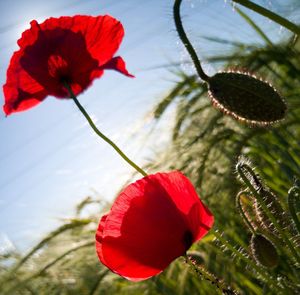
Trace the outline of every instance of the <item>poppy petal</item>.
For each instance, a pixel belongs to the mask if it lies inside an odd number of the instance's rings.
[[[189,179],[185,177],[182,173],[178,171],[174,171],[166,176],[165,174],[156,174],[160,179],[160,181],[179,210],[183,213],[193,233],[194,241],[201,239],[208,231],[212,226],[214,222],[214,218],[212,214],[206,206],[202,202],[199,198],[195,189]]]
[[[7,72],[7,79],[6,83],[3,87],[3,90],[5,98],[5,103],[3,109],[6,115],[9,115],[15,112],[23,111],[31,108],[35,106],[45,99],[47,95],[43,87],[32,78],[23,68],[20,64],[20,59],[21,53],[19,52],[15,52],[11,60],[10,65]]]
[[[65,86],[67,82],[75,95],[80,94],[92,84],[93,80],[100,77],[105,69],[114,69],[129,77],[133,76],[126,69],[124,61],[119,57],[114,59],[113,56],[120,46],[124,33],[122,23],[110,16],[95,16],[77,15],[72,17],[66,16],[58,18],[49,18],[40,24],[35,20],[31,22],[31,27],[23,32],[18,42],[20,49],[13,54],[7,73],[7,81],[4,87],[5,104],[3,108],[7,115],[11,113],[28,109],[37,104],[49,95],[59,98],[69,98],[69,93]]]
[[[122,57],[118,56],[113,58],[108,62],[104,65],[101,67],[104,69],[112,69],[117,71],[129,77],[135,78],[134,77],[134,76],[128,72],[127,68],[126,70],[126,65]]]
[[[193,236],[200,233],[198,228],[207,223],[200,218],[204,216],[201,211],[203,205],[192,188],[191,184],[184,175],[177,171],[168,173],[158,173],[154,175],[150,175],[126,187],[117,198],[109,213],[101,219],[96,236],[96,248],[100,261],[114,272],[128,279],[135,281],[144,280],[161,272],[175,259],[184,254],[194,241],[198,238]],[[172,181],[179,181],[178,185]],[[173,194],[179,194],[175,198]],[[181,194],[183,200],[179,199]],[[173,184],[174,188],[169,187]]]
[[[96,249],[98,254],[101,255],[101,262],[102,260],[105,265],[105,260],[102,254],[102,244],[103,232],[105,224],[108,214],[106,214],[102,216],[100,220],[96,234],[96,240],[100,242],[96,243]]]
[[[124,30],[122,24],[117,20],[109,15],[99,16],[76,15],[72,17],[64,16],[57,18],[50,18],[41,24],[39,26],[42,31],[49,30],[53,30],[59,28],[65,30],[69,30],[75,33],[80,33],[84,36],[87,50],[94,59],[98,60],[99,66],[103,65],[109,61],[118,49],[122,41],[124,34]]]

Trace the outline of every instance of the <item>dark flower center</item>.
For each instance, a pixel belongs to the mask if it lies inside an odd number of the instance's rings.
[[[185,251],[187,251],[191,246],[193,242],[193,233],[192,235],[191,231],[187,230],[187,232],[186,230],[183,236],[183,242],[185,246]]]
[[[70,78],[68,72],[68,64],[67,62],[62,56],[58,55],[50,55],[50,57],[48,59],[48,71],[50,75],[58,81],[62,83],[67,82],[69,83]]]
[[[20,59],[20,63],[23,68],[36,82],[42,86],[49,95],[53,95],[59,98],[65,98],[69,97],[68,92],[63,85],[67,84],[71,87],[74,93],[78,94],[88,87],[91,82],[91,75],[94,70],[98,70],[98,61],[91,56],[88,50],[84,36],[79,32],[75,32],[65,29],[58,28],[51,30],[46,30],[40,31],[36,40],[33,44],[26,47],[23,55]]]

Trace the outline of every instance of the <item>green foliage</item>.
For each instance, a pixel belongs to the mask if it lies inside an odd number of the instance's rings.
[[[175,109],[175,118],[172,131],[172,140],[167,148],[157,153],[157,157],[150,166],[153,171],[177,169],[186,174],[195,185],[201,197],[215,215],[215,228],[200,243],[193,245],[188,254],[201,266],[198,275],[185,263],[184,257],[176,260],[160,275],[139,283],[131,283],[112,273],[99,263],[94,247],[94,235],[100,215],[104,208],[100,206],[97,215],[92,215],[87,219],[80,218],[81,212],[85,207],[98,203],[89,196],[77,206],[75,219],[68,221],[50,234],[23,257],[14,252],[0,257],[0,282],[1,294],[108,294],[182,295],[201,294],[217,294],[221,291],[203,273],[211,274],[242,294],[300,294],[299,261],[299,246],[300,242],[299,229],[299,205],[300,153],[300,40],[294,39],[277,44],[268,44],[260,47],[215,38],[207,37],[211,42],[232,43],[233,51],[227,55],[216,55],[208,58],[208,62],[220,64],[226,69],[238,68],[253,73],[271,82],[287,101],[288,110],[284,121],[272,127],[262,128],[250,128],[214,109],[208,96],[206,84],[200,82],[196,76],[178,73],[178,81],[169,94],[160,101],[154,109],[154,120],[162,119],[168,107],[172,105]],[[256,255],[250,246],[253,235],[263,236],[263,242],[255,240]],[[270,257],[264,252],[267,247],[279,256],[270,263]],[[257,167],[255,171],[249,163],[239,157],[245,155]],[[259,28],[255,27],[266,42],[265,36]],[[252,20],[247,19],[248,23],[253,25]],[[236,195],[240,197],[236,203]]]

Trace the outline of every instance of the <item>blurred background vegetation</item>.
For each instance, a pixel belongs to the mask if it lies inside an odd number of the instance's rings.
[[[206,57],[207,62],[226,69],[236,69],[253,73],[272,83],[287,101],[288,111],[285,120],[273,126],[263,128],[244,125],[213,108],[207,93],[207,86],[194,75],[184,73],[174,65],[173,69],[176,82],[168,94],[154,107],[153,120],[158,122],[165,116],[170,116],[169,120],[173,120],[170,141],[158,151],[156,156],[145,169],[152,172],[179,169],[189,177],[197,189],[201,197],[215,215],[215,228],[200,242],[192,246],[189,252],[192,258],[241,294],[300,294],[299,261],[299,247],[300,239],[295,222],[299,216],[300,145],[300,39],[293,36],[274,44],[248,16],[238,10],[247,23],[253,27],[266,43],[262,46],[257,44],[232,42],[218,37],[207,36],[206,41],[229,45],[232,50]],[[89,196],[80,203],[75,210],[73,219],[64,220],[61,226],[51,233],[25,255],[14,252],[4,253],[0,258],[0,294],[187,294],[218,294],[218,290],[209,282],[195,275],[185,263],[183,258],[176,259],[161,275],[140,283],[132,283],[112,273],[99,263],[95,252],[94,235],[101,214],[109,209],[110,205],[102,202],[95,196]],[[255,230],[271,241],[277,252],[276,264],[266,266],[253,250],[253,234],[242,218],[241,211],[248,219]],[[280,230],[266,217],[255,194],[261,195],[264,203],[275,215]],[[237,193],[246,189],[240,196],[237,207],[236,201]],[[245,175],[247,181],[238,179],[241,173]],[[299,5],[296,0],[295,9],[299,9]],[[262,252],[270,248],[262,246]],[[171,107],[173,116],[167,111]],[[295,214],[291,217],[291,206]]]

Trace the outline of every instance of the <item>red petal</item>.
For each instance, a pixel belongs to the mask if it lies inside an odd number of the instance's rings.
[[[7,81],[4,87],[5,101],[4,111],[7,114],[27,109],[37,104],[48,95],[52,95],[61,98],[68,98],[69,95],[63,83],[67,82],[73,91],[75,95],[80,94],[91,85],[93,79],[98,78],[103,74],[103,65],[107,64],[108,68],[112,67],[126,75],[131,76],[126,70],[124,61],[121,59],[111,59],[119,47],[123,37],[124,31],[121,23],[115,19],[107,15],[94,17],[81,15],[77,15],[73,17],[66,16],[58,18],[50,18],[40,24],[35,21],[31,21],[31,28],[23,32],[22,37],[17,41],[21,49],[14,53],[7,74]]]
[[[105,215],[104,214],[100,220],[96,234],[96,239],[98,242],[96,244],[96,249],[98,254],[99,254],[101,261],[103,261],[104,265],[105,263],[106,265],[105,260],[102,254],[102,244],[103,232],[105,224],[108,214]]]
[[[20,50],[22,55],[20,58],[20,64],[29,75],[45,88],[48,95],[52,95],[61,98],[69,97],[68,91],[66,90],[62,81],[68,82],[75,95],[77,95],[86,89],[91,83],[93,78],[101,76],[103,71],[99,70],[99,62],[91,56],[86,44],[85,35],[78,31],[74,32],[72,28],[68,28],[68,24],[71,25],[75,22],[75,18],[67,17],[63,17],[58,19],[50,18],[40,25],[33,20],[31,29],[23,33],[22,39],[18,42],[23,46]],[[30,45],[26,43],[25,36],[30,42],[35,41]],[[66,20],[63,27],[60,20]],[[82,17],[85,19],[91,17]]]
[[[102,66],[103,69],[112,69],[118,71],[123,74],[129,77],[133,77],[131,78],[135,77],[127,71],[125,62],[124,61],[120,56],[112,58],[109,62]]]
[[[170,173],[160,173],[148,176],[128,186],[117,198],[109,214],[102,218],[96,236],[96,247],[100,261],[119,275],[135,281],[146,279],[161,272],[175,259],[183,254],[195,239],[194,234],[198,235],[203,224],[212,224],[211,216],[209,216],[210,222],[201,219],[208,217],[203,211],[204,207],[197,196],[191,184],[185,176],[178,172]]]
[[[80,33],[84,36],[87,50],[94,59],[98,60],[100,66],[108,62],[113,56],[118,49],[124,36],[124,30],[122,24],[117,20],[109,15],[92,17],[94,16],[77,15],[72,17],[66,16],[58,18],[50,18],[41,24],[39,26],[41,30],[52,30],[57,28],[70,30],[75,33]],[[73,48],[73,52],[78,49]],[[81,57],[79,53],[77,57]]]
[[[15,52],[11,60],[10,65],[7,72],[7,79],[6,83],[3,87],[4,94],[5,98],[5,103],[3,109],[6,115],[16,112],[26,110],[38,104],[45,98],[47,94],[42,86],[33,79],[22,67],[20,63],[21,52]]]
[[[207,207],[203,204],[199,198],[197,193],[194,187],[188,178],[184,176],[180,171],[176,171],[165,175],[167,174],[156,174],[161,178],[160,182],[164,185],[164,187],[170,196],[177,207],[184,215],[189,226],[192,231],[194,239],[193,242],[194,242],[202,238],[209,230],[212,226],[214,222],[214,218],[212,214]]]

